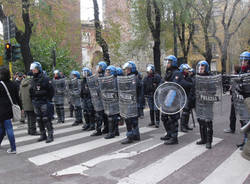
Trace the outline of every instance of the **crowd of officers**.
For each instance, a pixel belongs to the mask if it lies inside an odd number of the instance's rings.
[[[38,141],[45,141],[49,143],[53,141],[53,130],[52,121],[55,107],[59,124],[65,122],[64,102],[66,97],[69,99],[70,109],[70,116],[73,117],[73,111],[75,120],[72,126],[77,126],[82,124],[82,130],[85,131],[95,130],[91,136],[99,136],[105,134],[105,139],[110,139],[119,136],[119,122],[124,121],[127,128],[127,137],[120,143],[125,144],[140,140],[140,134],[138,122],[138,118],[144,118],[143,110],[146,101],[150,110],[150,122],[147,126],[153,126],[158,128],[161,120],[167,133],[161,139],[167,145],[178,144],[178,127],[180,118],[180,131],[187,132],[193,129],[189,125],[189,118],[193,108],[195,108],[195,75],[207,76],[212,75],[209,70],[209,64],[205,61],[199,61],[195,69],[191,68],[188,64],[182,64],[179,68],[177,57],[170,55],[164,58],[164,63],[165,75],[163,78],[155,72],[155,67],[151,64],[147,65],[146,69],[147,73],[143,79],[140,72],[137,71],[135,63],[131,61],[126,62],[121,68],[110,65],[109,67],[104,61],[100,61],[93,72],[88,67],[83,67],[81,74],[77,71],[72,71],[68,79],[58,70],[54,70],[54,76],[52,80],[47,76],[39,62],[33,62],[30,67],[30,71],[20,84],[20,93],[22,101],[23,109],[28,120],[28,134],[33,135],[38,135],[36,128],[36,122],[38,123],[40,131],[40,137]],[[136,95],[138,112],[136,117],[124,118],[119,114],[108,116],[103,109],[99,111],[94,108],[90,91],[88,85],[87,78],[93,75],[94,72],[97,77],[111,76],[127,76],[134,75],[136,79]],[[177,83],[183,87],[187,95],[187,102],[181,113],[170,115],[162,113],[156,108],[154,101],[154,93],[158,86],[165,82],[173,82]],[[210,120],[198,119],[200,130],[201,139],[196,143],[199,145],[205,145],[207,149],[211,149],[213,134],[213,122]],[[241,72],[248,72],[250,69],[250,56],[246,62],[242,64],[242,68]],[[18,75],[16,81],[19,81]],[[83,118],[85,123],[83,124]]]

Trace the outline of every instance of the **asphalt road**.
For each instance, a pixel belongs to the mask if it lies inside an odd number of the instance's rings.
[[[7,154],[6,151],[9,147],[8,140],[5,138],[0,149],[0,184],[110,184],[116,183],[123,184],[151,184],[156,183],[165,184],[169,183],[180,184],[196,184],[200,183],[207,184],[215,184],[231,183],[233,184],[250,183],[250,162],[242,158],[236,144],[242,142],[242,136],[239,132],[239,123],[237,120],[237,130],[235,134],[227,134],[223,132],[223,128],[229,128],[230,96],[223,96],[223,105],[217,105],[216,110],[214,124],[214,138],[212,150],[205,149],[205,146],[199,146],[194,143],[199,139],[199,127],[196,120],[196,128],[188,133],[179,133],[179,144],[170,146],[164,145],[160,138],[164,133],[162,125],[158,128],[148,127],[149,119],[149,114],[146,110],[144,119],[140,119],[140,129],[142,141],[127,145],[121,145],[120,142],[125,136],[126,129],[124,125],[120,127],[121,136],[106,141],[103,136],[95,137],[88,136],[93,132],[85,132],[81,131],[81,126],[75,127],[70,126],[75,121],[71,118],[67,118],[66,124],[58,124],[54,123],[55,133],[55,141],[50,144],[36,142],[37,137],[27,135],[26,125],[18,123],[14,123],[14,127],[18,154],[14,155]],[[190,126],[194,125],[190,119]]]

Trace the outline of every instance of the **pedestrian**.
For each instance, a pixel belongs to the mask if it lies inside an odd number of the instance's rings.
[[[193,129],[189,127],[188,122],[189,124],[189,119],[191,111],[194,106],[193,104],[194,99],[194,95],[191,94],[191,90],[194,85],[193,81],[189,74],[189,70],[192,68],[187,64],[182,64],[180,67],[180,71],[183,75],[183,79],[187,85],[186,84],[184,89],[187,95],[187,101],[184,107],[181,115],[180,124],[180,128],[182,132],[187,132],[190,130],[192,130]]]
[[[74,108],[75,114],[75,122],[71,125],[74,126],[78,126],[78,125],[83,123],[82,120],[82,116],[81,99],[80,95],[81,91],[81,86],[80,73],[77,71],[75,71],[73,70],[70,75],[70,81],[68,83],[69,97],[70,95],[70,101],[72,104]]]
[[[58,119],[57,123],[64,123],[65,119],[64,104],[64,99],[66,87],[65,79],[62,77],[59,70],[55,70],[54,72],[53,85],[55,92],[55,94],[53,98],[53,102],[54,102]]]
[[[143,93],[145,98],[146,98],[150,111],[150,118],[151,122],[147,125],[150,126],[154,126],[157,128],[159,127],[160,119],[160,112],[156,107],[154,101],[154,93],[158,86],[160,85],[161,81],[161,76],[155,72],[155,66],[151,64],[150,63],[147,67],[147,75],[144,77],[143,82]]]
[[[95,113],[93,104],[92,104],[90,92],[87,82],[87,77],[92,76],[92,73],[90,69],[86,67],[83,67],[82,70],[82,75],[83,77],[81,85],[81,100],[82,104],[83,114],[85,121],[85,125],[83,125],[82,130],[85,131],[90,131],[95,129]]]
[[[163,122],[164,127],[167,133],[165,136],[161,137],[161,140],[165,140],[164,144],[169,145],[178,144],[178,121],[180,118],[180,113],[177,113],[172,115],[162,114],[161,118]],[[183,76],[181,72],[179,71],[178,67],[178,63],[177,59],[174,55],[170,55],[164,58],[164,65],[166,69],[166,73],[164,79],[164,81],[169,82],[174,82],[184,87],[187,85],[183,78]]]
[[[36,116],[37,122],[38,122],[41,134],[39,139],[37,140],[38,142],[46,140],[46,143],[50,143],[54,140],[53,133],[53,129],[50,105],[49,103],[51,102],[54,95],[54,90],[52,84],[52,82],[43,71],[42,68],[41,64],[38,62],[33,62],[30,67],[30,71],[31,70],[33,74],[33,78],[31,82],[30,94],[34,108],[34,109]],[[47,130],[47,135],[46,132],[46,128]]]
[[[137,98],[138,100],[140,93],[141,95],[141,83],[137,77],[136,74],[138,73],[136,69],[136,66],[134,62],[128,61],[123,66],[123,68],[125,76],[120,78],[118,76],[118,86],[119,100],[120,114],[125,120],[126,125],[127,129],[126,139],[125,139],[120,143],[123,144],[127,144],[131,143],[135,141],[140,141],[140,134],[138,120],[138,103]]]
[[[0,134],[0,146],[1,144],[3,139],[6,134],[7,134],[10,144],[11,148],[7,150],[7,153],[14,154],[16,153],[16,149],[15,138],[13,130],[13,128],[11,120],[13,118],[12,105],[7,92],[3,84],[0,84]],[[17,105],[21,106],[21,100],[20,102],[17,86],[13,83],[15,82],[10,81],[10,74],[9,69],[3,66],[1,67],[0,68],[0,81],[2,81],[7,88],[10,95],[14,104],[19,104]]]
[[[31,100],[30,93],[31,83],[33,75],[31,71],[27,73],[27,77],[22,80],[20,87],[20,95],[22,103],[22,106],[25,113],[27,117],[28,123],[28,134],[31,135],[40,135],[37,133],[36,126],[36,116],[34,112],[34,108]]]

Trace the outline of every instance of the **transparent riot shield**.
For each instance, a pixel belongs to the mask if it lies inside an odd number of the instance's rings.
[[[101,92],[103,105],[105,113],[109,116],[117,114],[119,114],[119,102],[117,85],[117,81],[115,77],[113,76],[108,76],[104,77],[99,77],[98,79]]]
[[[94,75],[87,77],[87,83],[90,91],[92,104],[93,104],[95,111],[100,111],[104,110],[102,101],[101,96],[100,88],[99,87],[98,78]]]
[[[124,118],[127,119],[127,118],[136,117],[138,116],[137,102],[136,87],[136,79],[135,75],[130,75],[132,76],[118,76],[117,79],[118,86],[119,102],[120,115]]]
[[[156,90],[154,94],[154,102],[157,108],[158,109],[163,113],[165,114],[172,115],[177,113],[181,111],[184,107],[187,101],[187,96],[183,87],[176,83],[172,82],[166,82],[162,84],[156,89]]]
[[[232,79],[232,93],[233,101],[235,109],[236,114],[240,121],[241,120],[250,120],[250,115],[249,113],[246,105],[243,98],[242,97],[238,90],[239,88],[246,93],[250,93],[249,87],[250,85],[250,74],[241,74],[236,77]],[[241,96],[241,98],[239,97]]]
[[[200,119],[211,121],[213,120],[215,112],[221,112],[222,107],[221,103],[222,95],[222,77],[221,75],[217,75],[205,76],[196,75],[195,81],[196,99],[196,108],[195,106],[196,117]]]

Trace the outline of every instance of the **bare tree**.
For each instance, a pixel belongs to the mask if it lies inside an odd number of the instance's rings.
[[[192,8],[193,8],[197,15],[197,17],[201,25],[204,39],[204,48],[201,47],[194,39],[194,37],[193,36],[191,42],[193,47],[196,48],[199,53],[204,56],[207,62],[208,62],[210,66],[212,58],[212,50],[209,37],[209,28],[210,22],[212,15],[212,11],[214,3],[213,0],[199,0],[201,1],[196,1],[196,3],[192,4]],[[200,43],[200,40],[199,41]]]
[[[160,60],[161,56],[161,52],[160,48],[161,42],[160,38],[161,30],[161,13],[157,3],[156,0],[147,0],[147,19],[148,25],[150,29],[154,42],[153,51],[154,59],[154,63],[156,71],[159,74],[161,74]],[[151,5],[152,3],[154,8],[154,12],[155,20],[153,24],[152,17],[152,11]]]
[[[190,12],[191,5],[189,1],[178,0],[177,2],[178,4],[178,10],[177,8],[178,15],[178,19],[177,30],[178,36],[183,54],[184,61],[187,62],[188,58],[188,56],[191,44],[191,40],[193,39],[194,31],[194,19],[193,19],[191,11]],[[188,34],[188,37],[185,35]]]
[[[98,5],[97,0],[93,0],[94,8],[94,17],[96,33],[96,40],[99,45],[102,49],[103,53],[103,58],[106,63],[107,61],[107,65],[110,65],[109,48],[107,43],[102,36],[102,27],[100,23],[99,16],[99,9]]]
[[[30,2],[29,0],[22,0],[22,17],[24,24],[25,27],[24,32],[21,30],[16,27],[18,26],[15,26],[16,32],[16,37],[15,35],[16,40],[20,45],[21,49],[21,53],[22,55],[26,73],[30,69],[30,65],[33,61],[33,59],[29,45],[32,32],[33,23],[31,22],[29,14]],[[0,6],[0,20],[3,24],[3,22],[6,17],[6,16],[3,10],[2,6]],[[1,3],[0,5],[2,5]]]
[[[229,43],[233,35],[238,31],[244,20],[248,17],[250,10],[249,6],[248,9],[245,15],[243,15],[234,28],[231,28],[233,24],[232,25],[233,17],[234,17],[237,6],[242,1],[240,0],[234,0],[231,11],[229,10],[228,5],[229,7],[229,0],[225,0],[225,3],[223,12],[222,17],[221,24],[223,28],[223,35],[224,35],[223,39],[219,37],[216,35],[217,29],[216,22],[214,18],[213,19],[213,28],[214,26],[213,36],[216,40],[219,46],[219,47],[221,54],[222,73],[225,73],[226,71],[226,64],[228,55],[228,51]],[[228,11],[230,11],[229,16],[228,20],[226,20],[226,15]]]

